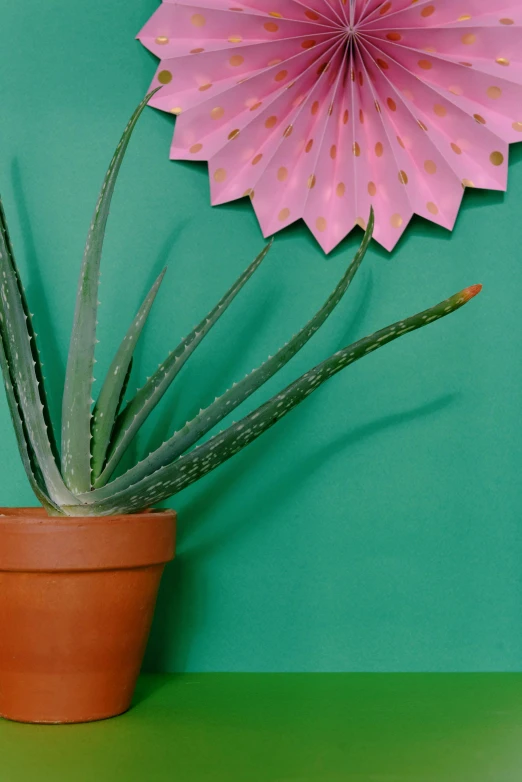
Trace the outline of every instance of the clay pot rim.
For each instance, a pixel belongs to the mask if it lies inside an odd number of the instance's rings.
[[[148,510],[140,513],[93,517],[50,516],[44,508],[0,508],[0,571],[39,572],[81,570],[85,571],[123,569],[163,564],[174,558],[176,514],[173,510]]]

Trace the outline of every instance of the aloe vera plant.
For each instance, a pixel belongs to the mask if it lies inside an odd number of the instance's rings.
[[[96,516],[137,512],[171,496],[210,472],[266,431],[333,375],[371,352],[404,335],[448,315],[465,304],[480,291],[481,285],[473,285],[420,313],[409,316],[343,348],[307,372],[248,415],[199,445],[199,440],[286,364],[322,325],[345,294],[365,254],[373,230],[373,212],[358,251],[331,295],[306,325],[265,362],[225,392],[145,458],[115,478],[115,472],[126,449],[188,359],[259,266],[270,248],[268,244],[206,317],[178,345],[130,400],[124,403],[135,348],[163,278],[162,272],[144,301],[117,350],[96,402],[91,398],[96,337],[99,273],[104,233],[117,175],[133,129],[150,96],[146,97],[133,114],[116,149],[105,178],[89,230],[80,276],[64,387],[60,454],[46,399],[42,370],[30,313],[16,265],[3,209],[0,203],[0,359],[10,411],[23,464],[37,498],[51,515]]]

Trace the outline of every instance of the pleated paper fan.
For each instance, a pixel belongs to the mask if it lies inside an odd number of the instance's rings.
[[[163,85],[150,104],[177,116],[170,158],[208,161],[213,205],[249,195],[265,237],[302,218],[327,253],[356,225],[364,226],[372,204],[375,212],[375,238],[388,250],[395,245],[414,213],[452,230],[465,187],[506,190],[509,143],[522,139],[522,0],[391,0],[247,0],[184,0],[176,3],[165,0],[137,36],[143,44],[162,60],[151,86]]]

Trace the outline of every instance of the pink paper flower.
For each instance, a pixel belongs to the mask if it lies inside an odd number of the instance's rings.
[[[372,203],[375,211],[375,238],[388,250],[394,246],[414,213],[452,230],[465,187],[506,190],[508,143],[522,139],[522,0],[324,0],[251,0],[247,3],[221,0],[171,2],[165,0],[137,36],[143,44],[162,60],[151,86],[164,85],[150,104],[178,116],[171,151],[172,159],[206,160],[209,164],[212,205],[250,196],[265,237],[302,217],[327,253],[356,225],[364,226]]]

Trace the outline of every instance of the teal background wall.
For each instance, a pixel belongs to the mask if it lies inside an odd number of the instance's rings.
[[[512,147],[508,195],[468,191],[453,235],[416,219],[392,255],[372,246],[349,297],[299,357],[244,407],[245,411],[340,346],[393,320],[423,308],[472,283],[483,282],[483,294],[463,310],[372,355],[335,378],[251,447],[172,501],[179,512],[179,554],[164,580],[146,663],[151,670],[329,671],[334,670],[519,670],[522,660],[521,394],[522,152]],[[156,0],[91,0],[85,3],[2,0],[0,35],[0,184],[39,334],[56,416],[80,260],[90,217],[108,161],[129,115],[147,88],[156,62],[133,38],[156,7]],[[193,326],[259,251],[263,242],[253,211],[247,201],[210,209],[206,166],[168,161],[174,118],[147,110],[133,138],[113,203],[104,258],[101,294],[99,372],[103,370],[149,284],[165,262],[170,268],[137,361],[136,382]],[[141,450],[158,442],[165,427],[171,429],[279,347],[322,303],[351,258],[361,236],[358,230],[326,259],[302,224],[281,233],[259,272],[188,365],[140,441]],[[5,402],[0,402],[0,498],[4,506],[34,503],[18,458]]]

